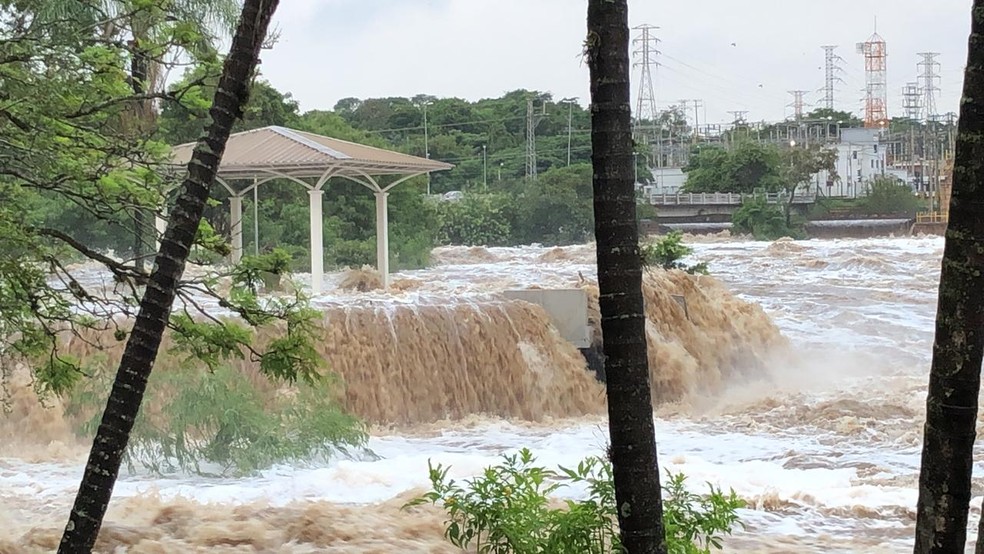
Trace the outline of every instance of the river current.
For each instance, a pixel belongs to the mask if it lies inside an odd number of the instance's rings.
[[[931,352],[942,240],[936,236],[880,239],[744,242],[723,238],[694,243],[694,260],[706,261],[717,284],[750,306],[715,291],[694,299],[688,317],[695,330],[676,335],[652,322],[651,339],[680,346],[658,352],[674,375],[666,380],[678,392],[654,410],[662,468],[686,473],[697,492],[706,481],[734,490],[749,503],[741,513],[745,526],[725,542],[727,552],[901,552],[911,549],[924,401]],[[467,477],[520,447],[529,447],[545,466],[568,465],[604,451],[607,435],[600,387],[576,377],[577,385],[551,385],[552,403],[496,393],[505,385],[469,384],[477,399],[471,404],[442,401],[439,415],[407,407],[379,404],[369,395],[352,398],[350,407],[375,423],[369,447],[378,457],[276,467],[250,478],[207,478],[185,475],[125,474],[118,483],[99,549],[112,552],[455,552],[442,541],[442,512],[427,508],[402,513],[399,506],[426,485],[428,460],[451,466],[454,477]],[[425,321],[430,309],[448,326],[483,313],[492,327],[500,314],[521,343],[528,323],[485,296],[503,288],[561,285],[594,278],[593,253],[589,246],[556,249],[532,247],[510,249],[443,248],[435,253],[435,268],[394,276],[402,295],[392,300],[381,292],[329,294],[315,302],[345,321],[346,333],[359,334],[350,305],[371,305],[391,326],[384,331],[400,346],[402,309]],[[0,553],[43,552],[55,547],[88,452],[83,442],[59,434],[65,425],[56,408],[46,410],[15,402],[0,452]],[[739,340],[772,344],[770,319],[788,341],[788,353],[736,374],[713,368],[704,349],[736,349]],[[577,358],[546,336],[508,348],[524,361],[522,373],[543,365],[558,379]],[[975,529],[983,493],[977,479],[970,529]],[[489,375],[516,361],[507,356],[491,363]],[[394,366],[393,360],[362,358],[358,362]],[[464,364],[461,370],[481,376],[482,367]],[[701,336],[699,326],[722,326]],[[420,364],[439,359],[421,353]],[[383,388],[363,379],[359,387]],[[701,373],[692,384],[683,374]],[[27,436],[44,437],[29,447]]]

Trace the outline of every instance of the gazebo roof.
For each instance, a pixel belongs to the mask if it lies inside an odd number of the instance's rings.
[[[217,175],[225,180],[253,178],[260,176],[288,176],[296,178],[315,178],[323,176],[329,168],[334,176],[374,176],[420,174],[453,168],[450,164],[278,126],[270,126],[232,134],[229,138]],[[172,164],[185,167],[191,158],[195,142],[172,147]]]

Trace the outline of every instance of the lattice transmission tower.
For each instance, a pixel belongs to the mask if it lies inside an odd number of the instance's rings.
[[[883,38],[878,34],[876,29],[872,36],[865,42],[857,44],[857,53],[863,55],[865,63],[866,86],[865,93],[865,127],[872,128],[882,128],[888,125],[887,96],[887,45]]]
[[[835,107],[835,101],[836,85],[845,81],[838,75],[843,72],[841,65],[845,60],[834,52],[838,46],[829,45],[821,46],[825,52],[825,85],[823,89],[824,94],[823,103],[823,107],[832,111]]]
[[[918,79],[922,101],[922,112],[923,120],[927,122],[931,121],[935,121],[938,115],[936,104],[936,95],[940,90],[938,86],[940,79],[939,70],[941,65],[936,60],[940,53],[926,52],[917,54],[923,59],[916,65],[920,71]]]
[[[903,88],[903,112],[905,117],[912,121],[921,121],[921,94],[918,82],[909,82]]]
[[[807,91],[801,90],[792,90],[787,92],[793,96],[793,102],[787,106],[794,108],[794,118],[798,120],[802,119],[804,115],[804,104],[805,106],[804,96]]]
[[[632,28],[639,31],[639,35],[632,40],[634,61],[633,67],[641,67],[635,119],[637,126],[648,121],[648,126],[652,126],[658,117],[656,96],[653,81],[653,73],[660,64],[657,60],[659,53],[658,46],[659,40],[653,33],[658,27],[645,24]]]

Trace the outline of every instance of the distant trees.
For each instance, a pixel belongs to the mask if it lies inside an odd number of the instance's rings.
[[[436,203],[440,228],[438,235],[440,244],[506,246],[536,243],[555,245],[582,243],[591,240],[594,221],[591,186],[591,164],[580,163],[566,167],[555,168],[542,173],[535,183],[511,182],[506,186],[491,193],[466,193],[462,200]]]
[[[782,188],[781,155],[777,147],[750,141],[741,141],[732,150],[714,146],[696,148],[684,170],[688,174],[684,188],[685,192],[707,193],[720,192],[749,193],[759,190],[776,191]]]
[[[743,139],[728,149],[715,146],[696,148],[684,170],[688,175],[683,189],[687,192],[726,192],[747,194],[758,191],[773,192],[784,191],[792,195],[800,185],[809,181],[810,177],[820,171],[826,171],[836,179],[836,151],[816,145],[782,148],[773,144],[765,144]]]

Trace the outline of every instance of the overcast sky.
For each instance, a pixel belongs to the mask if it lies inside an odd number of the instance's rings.
[[[520,88],[552,92],[555,98],[579,97],[583,106],[589,101],[588,72],[579,55],[585,31],[586,0],[284,0],[275,19],[282,36],[273,50],[264,52],[262,72],[278,89],[291,92],[304,109],[330,109],[340,97],[411,96],[420,93],[477,100]],[[702,121],[730,122],[729,110],[748,110],[748,120],[775,120],[791,114],[789,89],[807,90],[807,109],[820,105],[824,80],[822,44],[838,45],[844,71],[837,95],[838,108],[860,112],[864,85],[863,61],[854,46],[872,35],[877,15],[878,32],[888,43],[889,115],[900,115],[903,85],[917,76],[917,52],[939,52],[941,65],[939,112],[956,111],[966,54],[972,0],[630,0],[630,25],[648,24],[658,26],[662,65],[655,76],[656,97],[660,107],[686,99],[703,99]],[[638,92],[638,69],[633,75],[633,100]]]

